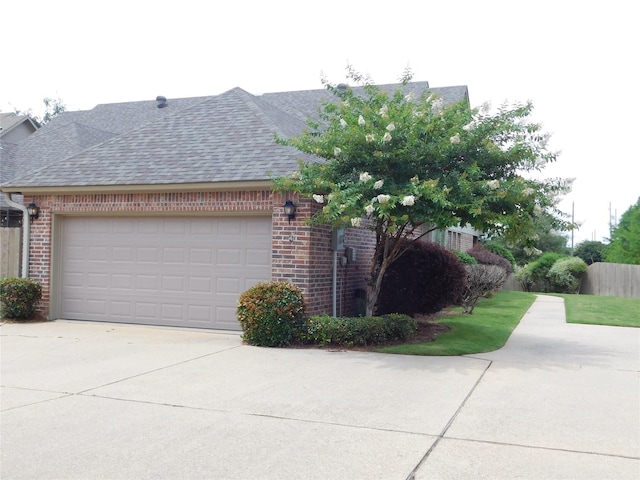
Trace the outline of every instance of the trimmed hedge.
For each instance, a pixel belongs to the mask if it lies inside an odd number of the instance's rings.
[[[36,310],[36,306],[42,295],[42,288],[39,282],[26,278],[11,278],[0,279],[0,318],[25,320],[33,317]]]
[[[406,341],[414,337],[417,330],[417,321],[407,315],[395,314],[374,317],[333,317],[326,315],[313,316],[306,320],[300,328],[299,337],[301,343],[323,346],[342,346],[347,347],[377,345]]]

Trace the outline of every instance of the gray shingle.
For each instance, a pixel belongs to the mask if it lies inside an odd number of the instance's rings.
[[[298,135],[306,126],[306,119],[316,115],[322,102],[331,101],[336,97],[326,90],[317,90],[274,93],[254,96],[238,87],[217,96],[170,100],[166,108],[158,109],[155,101],[99,105],[90,111],[65,112],[26,140],[15,152],[16,161],[29,166],[30,173],[6,182],[5,186],[24,187],[118,185],[154,185],[266,180],[272,176],[287,175],[296,169],[300,159],[315,160],[298,151],[275,143],[274,134],[286,137]],[[428,82],[418,82],[406,85],[405,90],[420,93],[426,89],[441,95],[446,104],[467,98],[467,87],[428,88]],[[398,85],[381,86],[390,90]]]

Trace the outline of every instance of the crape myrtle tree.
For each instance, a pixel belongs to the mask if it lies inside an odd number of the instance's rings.
[[[530,122],[531,104],[504,106],[491,114],[487,106],[471,109],[466,101],[444,106],[443,99],[427,91],[417,97],[408,92],[412,74],[406,70],[396,91],[388,93],[349,66],[347,70],[348,78],[363,88],[341,88],[323,79],[323,84],[337,98],[321,106],[318,121],[309,120],[307,130],[297,137],[288,139],[278,138],[278,142],[319,158],[318,162],[301,162],[298,171],[289,176],[274,179],[275,190],[296,192],[323,205],[311,218],[310,223],[369,228],[375,232],[376,245],[368,276],[366,315],[373,315],[384,275],[389,266],[403,254],[411,243],[433,230],[468,224],[491,235],[528,238],[537,214],[555,206],[552,199],[567,189],[567,182],[561,179],[542,180],[524,177],[523,172],[538,171],[558,156],[547,148],[548,135],[541,132],[541,125]]]

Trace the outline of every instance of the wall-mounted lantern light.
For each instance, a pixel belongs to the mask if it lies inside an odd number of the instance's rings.
[[[27,206],[27,210],[31,220],[35,220],[35,219],[39,218],[39,213],[40,209],[35,203],[31,203]]]
[[[289,223],[291,223],[291,220],[295,218],[296,207],[291,200],[287,200],[283,206],[284,212],[287,216],[289,220]]]

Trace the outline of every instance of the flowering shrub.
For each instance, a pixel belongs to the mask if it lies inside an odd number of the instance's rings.
[[[20,278],[6,278],[0,280],[0,318],[19,319],[28,319],[34,316],[37,302],[42,298],[42,289],[40,283],[32,279]]]
[[[404,256],[406,249],[425,228],[445,229],[457,225],[469,225],[490,235],[495,234],[512,240],[523,239],[530,243],[541,211],[555,205],[554,198],[568,190],[571,182],[558,179],[541,181],[528,178],[520,173],[541,169],[558,156],[546,146],[549,136],[541,130],[541,125],[530,122],[531,104],[501,108],[493,115],[487,105],[472,110],[465,98],[452,104],[427,89],[413,89],[411,72],[406,70],[397,89],[390,93],[348,66],[346,76],[358,86],[346,88],[322,80],[334,99],[323,104],[317,118],[308,122],[310,128],[296,138],[277,137],[277,142],[323,160],[302,162],[296,175],[274,178],[274,190],[281,192],[294,191],[323,205],[310,218],[310,224],[369,228],[376,234],[375,259],[367,276],[366,314],[373,315],[386,271],[395,262]],[[559,229],[568,223],[558,219],[555,223]]]
[[[417,330],[417,322],[412,318],[406,315],[391,314],[375,317],[333,317],[326,315],[314,316],[305,321],[301,328],[299,338],[304,343],[322,346],[342,346],[347,347],[377,345],[381,345],[389,343],[406,341],[414,337]]]
[[[580,289],[581,281],[583,274],[587,272],[588,266],[580,257],[568,257],[557,260],[549,270],[547,277],[550,281],[551,291],[558,293],[578,293]]]
[[[463,312],[472,314],[475,306],[480,298],[486,297],[491,294],[500,290],[508,278],[508,274],[503,268],[496,265],[491,265],[477,264],[475,265],[466,265],[467,275],[467,286],[462,301]]]
[[[302,292],[298,287],[288,282],[281,282],[273,281],[259,283],[242,294],[239,299],[237,310],[237,317],[243,329],[243,339],[252,345],[272,347],[281,347],[286,346],[296,339],[299,327],[303,322],[306,309]]]

